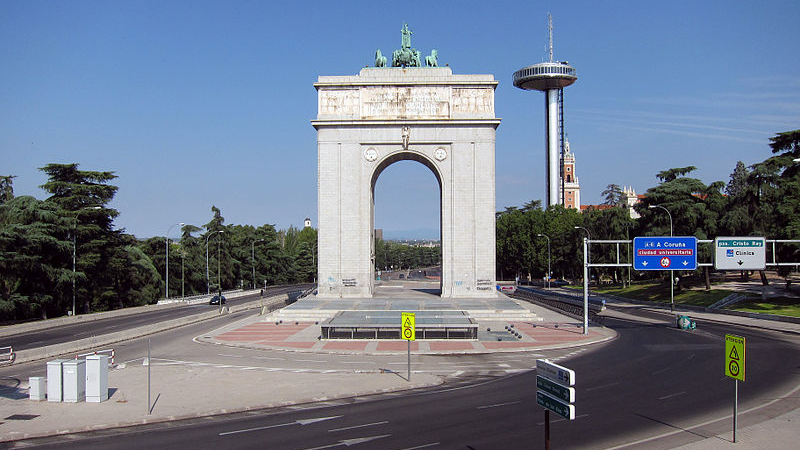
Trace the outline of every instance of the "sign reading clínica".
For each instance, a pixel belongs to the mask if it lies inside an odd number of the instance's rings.
[[[763,237],[717,237],[714,241],[715,252],[714,265],[716,270],[765,270],[766,266],[766,239]]]

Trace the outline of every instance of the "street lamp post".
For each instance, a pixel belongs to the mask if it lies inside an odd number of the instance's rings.
[[[75,280],[76,272],[76,244],[77,222],[79,216],[81,212],[88,210],[98,210],[103,208],[99,206],[95,206],[93,207],[86,207],[76,211],[75,216],[73,219],[73,230],[72,235],[73,241],[72,282],[72,304],[73,302],[72,311],[72,316],[76,316],[76,284]]]
[[[583,334],[588,334],[588,309],[589,287],[589,282],[590,272],[589,268],[590,260],[590,245],[591,237],[590,232],[585,227],[575,226],[574,229],[580,229],[586,232],[587,236],[583,241],[584,263],[584,300]]]
[[[674,271],[670,269],[670,293],[671,307],[671,311],[674,312]],[[658,208],[662,209],[667,212],[670,222],[670,236],[673,237],[673,222],[671,214],[669,210],[665,207],[661,205],[649,205],[648,208],[651,209]]]
[[[254,246],[256,242],[261,242],[265,241],[264,239],[260,239],[258,240],[254,240],[251,244],[252,265],[253,279],[253,289],[256,289],[256,280],[255,267]]]
[[[209,264],[208,243],[211,236],[217,233],[224,233],[224,231],[222,230],[217,230],[219,231],[215,231],[208,234],[206,240],[206,266],[207,288],[207,295],[210,294],[210,287],[209,268]]]
[[[169,234],[172,229],[176,226],[184,226],[184,223],[176,223],[169,227],[165,239],[165,252],[166,256],[165,277],[165,299],[169,299]]]
[[[547,239],[548,257],[547,283],[548,290],[550,288],[551,272],[551,265],[550,267],[551,261],[550,240],[549,236],[546,235],[542,233],[540,233],[536,235],[540,237],[544,237]]]
[[[587,235],[588,240],[591,241],[591,236],[589,231],[587,228],[579,226],[574,226],[574,229],[580,229],[584,231]],[[589,250],[587,246],[587,261],[590,261],[590,248]]]

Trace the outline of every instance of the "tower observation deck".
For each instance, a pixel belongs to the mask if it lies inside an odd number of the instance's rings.
[[[577,79],[577,71],[567,62],[553,61],[552,18],[548,13],[549,49],[550,61],[524,67],[513,74],[513,84],[520,89],[542,91],[546,93],[546,166],[547,170],[546,185],[547,206],[559,204],[564,197],[563,164],[564,143],[563,114],[563,88],[573,84]],[[559,196],[559,186],[562,190]]]

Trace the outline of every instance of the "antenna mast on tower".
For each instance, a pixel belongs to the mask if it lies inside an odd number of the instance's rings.
[[[548,11],[548,25],[549,47],[549,62],[553,62],[553,34],[552,17],[550,13]]]

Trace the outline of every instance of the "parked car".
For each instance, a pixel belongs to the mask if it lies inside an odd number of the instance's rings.
[[[210,300],[209,305],[219,305],[220,303],[220,298],[221,296],[221,301],[223,305],[226,303],[226,299],[223,294],[222,296],[219,295],[214,295]]]
[[[405,275],[403,274],[399,274],[398,277],[400,279],[404,279],[405,277]]]

